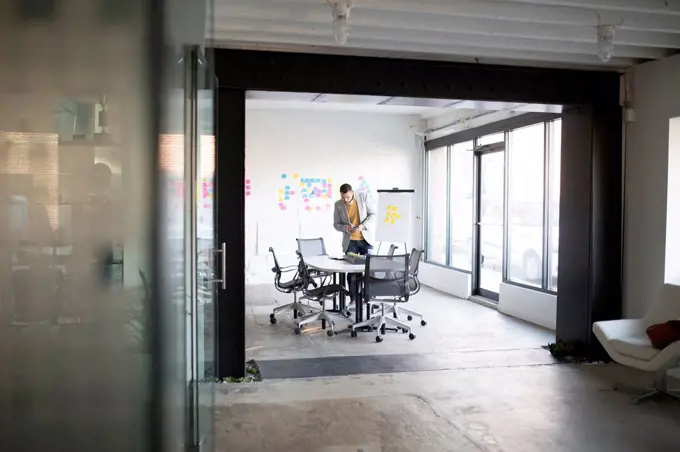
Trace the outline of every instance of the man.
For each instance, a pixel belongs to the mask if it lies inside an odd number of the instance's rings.
[[[342,248],[345,253],[355,253],[361,255],[366,255],[372,247],[373,239],[373,233],[375,221],[375,212],[369,201],[368,196],[364,193],[358,193],[354,192],[350,184],[345,183],[340,186],[341,199],[335,203],[334,214],[334,228],[338,231],[343,232]]]
[[[334,228],[343,233],[342,247],[345,253],[355,253],[361,255],[367,255],[372,248],[375,219],[375,212],[369,201],[367,194],[354,192],[350,184],[345,183],[340,186],[341,199],[335,203],[334,214]],[[356,283],[356,275],[349,275],[349,287],[351,302],[355,303]]]

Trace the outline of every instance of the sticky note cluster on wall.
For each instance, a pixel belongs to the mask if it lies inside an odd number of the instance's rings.
[[[251,196],[251,183],[250,179],[246,179],[245,182],[245,196]]]
[[[386,209],[386,213],[384,221],[386,223],[393,224],[398,220],[402,218],[398,212],[398,207],[393,205],[388,205]]]

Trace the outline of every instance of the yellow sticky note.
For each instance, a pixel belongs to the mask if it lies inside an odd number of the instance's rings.
[[[329,177],[327,180],[328,183],[331,183],[332,182],[332,178]]]
[[[395,221],[392,219],[390,222],[390,224],[394,224]]]
[[[299,176],[297,173],[293,175],[294,179],[298,179],[299,177]]]
[[[281,198],[280,196],[278,199],[279,202],[282,202],[283,200],[282,196]]]
[[[398,214],[396,214],[395,217],[396,219],[400,219],[402,217]]]
[[[300,183],[300,187],[305,187],[305,183],[301,182]]]
[[[384,221],[384,222],[388,223],[390,221],[389,217],[386,217]]]
[[[387,210],[391,210],[392,206],[390,205],[388,205],[387,208]]]
[[[284,190],[283,189],[279,189],[278,192],[279,194],[283,194]]]

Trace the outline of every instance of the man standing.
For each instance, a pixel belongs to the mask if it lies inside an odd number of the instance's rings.
[[[365,256],[372,249],[375,212],[366,193],[355,193],[350,185],[346,183],[340,186],[341,199],[335,203],[334,214],[334,228],[343,233],[342,247],[345,253],[354,253]],[[348,279],[351,303],[356,302],[357,280],[356,275],[350,274]]]
[[[335,203],[334,214],[334,228],[338,231],[343,232],[343,238],[342,245],[344,253],[355,253],[361,255],[366,255],[372,247],[375,218],[375,212],[369,201],[367,194],[354,192],[350,184],[345,183],[340,186],[341,199]]]

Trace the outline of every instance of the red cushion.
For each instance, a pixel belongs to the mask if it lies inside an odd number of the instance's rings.
[[[667,322],[653,325],[647,328],[646,332],[654,348],[659,349],[663,349],[672,343],[680,340],[680,320],[672,320]]]

